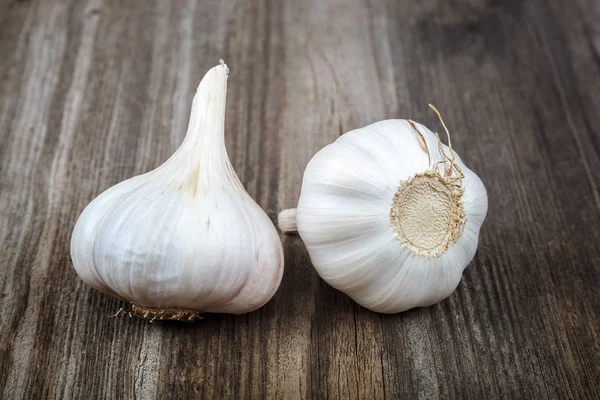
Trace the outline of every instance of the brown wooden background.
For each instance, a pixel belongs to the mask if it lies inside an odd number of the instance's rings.
[[[422,398],[600,398],[600,134],[600,2],[595,0],[327,1],[120,1],[0,0],[0,398],[148,399],[185,398],[377,399]],[[396,315],[379,315],[362,308],[318,279],[299,236],[282,236],[287,265],[280,291],[266,307],[244,316],[212,315],[198,324],[154,324],[126,317],[108,317],[125,304],[87,288],[76,276],[69,257],[70,233],[80,212],[98,193],[122,180],[160,165],[182,141],[194,90],[201,76],[222,57],[231,68],[228,93],[226,139],[231,160],[246,188],[274,220],[280,209],[295,206],[305,165],[314,153],[344,132],[386,118],[413,118],[438,130],[438,122],[426,103],[435,103],[452,129],[455,148],[487,186],[490,201],[477,255],[454,294],[441,304]]]

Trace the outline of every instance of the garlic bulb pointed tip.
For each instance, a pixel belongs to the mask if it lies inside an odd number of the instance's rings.
[[[229,69],[223,59],[220,59],[219,62],[220,66],[224,69],[226,74],[230,73],[229,72]]]

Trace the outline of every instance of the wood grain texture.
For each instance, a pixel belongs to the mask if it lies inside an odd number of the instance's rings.
[[[364,0],[254,1],[0,0],[0,398],[147,399],[186,398],[361,398],[513,398],[600,399],[600,112],[600,1],[533,0],[389,1]],[[320,280],[299,237],[283,235],[286,269],[280,290],[268,305],[247,315],[211,315],[198,324],[152,324],[125,316],[109,317],[125,304],[86,287],[77,277],[69,257],[69,237],[79,213],[100,192],[122,180],[160,165],[182,142],[196,83],[222,57],[230,66],[226,130],[226,142],[231,161],[248,191],[274,220],[280,209],[296,206],[304,166],[317,151],[344,132],[386,118],[411,118],[436,128],[438,121],[425,105],[431,101],[442,111],[462,158],[486,183],[490,202],[477,253],[456,292],[440,304],[395,315],[380,315],[362,308]]]

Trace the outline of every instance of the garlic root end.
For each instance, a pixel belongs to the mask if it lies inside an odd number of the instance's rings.
[[[152,321],[157,320],[174,320],[192,322],[196,319],[203,319],[202,312],[190,310],[172,309],[146,308],[132,303],[132,315],[139,318]]]

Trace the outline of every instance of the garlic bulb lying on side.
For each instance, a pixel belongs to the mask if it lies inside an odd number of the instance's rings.
[[[304,176],[299,203],[296,210],[285,210],[280,213],[279,226],[284,231],[298,231],[320,276],[333,287],[347,294],[364,307],[383,313],[396,313],[415,307],[431,305],[449,296],[457,287],[463,271],[473,258],[477,247],[479,231],[487,212],[487,197],[485,187],[475,173],[468,169],[453,151],[448,133],[449,148],[442,144],[438,136],[422,125],[409,120],[386,120],[347,133],[317,153],[308,164]]]
[[[200,82],[193,103],[187,134],[180,148],[163,164],[151,172],[126,180],[107,190],[89,204],[78,219],[71,238],[71,254],[75,269],[84,282],[99,290],[132,303],[132,311],[137,316],[152,319],[192,320],[204,312],[243,313],[259,308],[273,297],[281,281],[283,270],[283,253],[280,239],[273,224],[264,212],[245,191],[229,161],[224,143],[224,124],[228,67],[222,63],[211,69]]]

